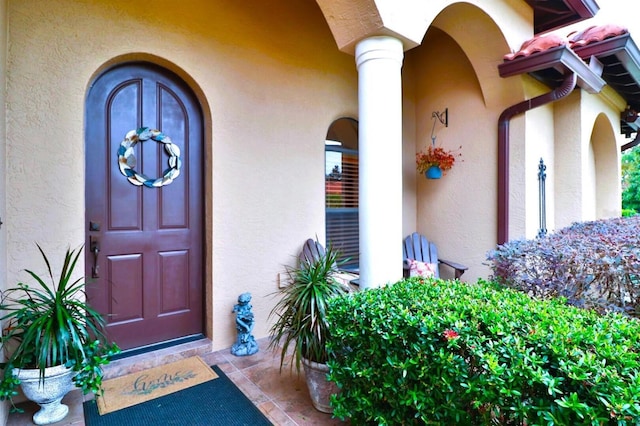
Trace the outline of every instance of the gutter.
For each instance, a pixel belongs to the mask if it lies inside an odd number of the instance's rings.
[[[623,152],[636,146],[639,144],[640,144],[640,132],[639,130],[636,134],[636,136],[633,141],[627,143],[621,146],[621,152]]]
[[[530,110],[559,100],[569,95],[575,89],[577,82],[577,76],[575,72],[571,72],[566,74],[562,84],[551,92],[524,101],[509,107],[501,113],[498,123],[498,221],[497,242],[500,246],[508,241],[509,218],[509,130],[510,120],[517,115],[524,113]]]
[[[590,61],[589,66],[574,52],[565,44],[559,40],[560,45],[553,47],[549,47],[554,41],[543,36],[534,39],[532,43],[527,42],[522,45],[526,48],[513,55],[505,55],[505,61],[498,66],[500,77],[508,77],[526,73],[550,87],[556,87],[551,92],[519,103],[505,109],[499,118],[498,127],[498,209],[497,244],[503,244],[509,240],[509,125],[512,118],[517,115],[538,107],[561,99],[567,96],[578,86],[592,94],[599,93],[606,83],[601,77],[597,66],[599,61]]]

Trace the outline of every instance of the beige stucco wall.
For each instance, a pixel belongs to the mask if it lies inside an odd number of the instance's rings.
[[[156,1],[152,9],[146,1],[114,0],[94,1],[52,0],[9,0],[8,14],[11,23],[8,71],[8,197],[7,226],[10,283],[17,280],[23,267],[37,268],[34,241],[40,242],[48,252],[61,252],[67,245],[78,246],[84,239],[84,127],[84,99],[89,82],[104,65],[120,57],[156,58],[194,84],[208,114],[206,131],[207,247],[208,336],[213,338],[215,348],[229,347],[236,337],[232,309],[240,292],[251,291],[256,319],[255,336],[267,335],[267,314],[274,302],[268,295],[277,289],[277,278],[283,264],[292,263],[305,238],[324,235],[324,137],[332,120],[343,115],[357,117],[357,77],[352,57],[339,52],[315,2],[249,2],[198,0],[188,2]]]
[[[554,170],[556,177],[555,204],[555,225],[557,229],[567,226],[574,222],[619,216],[621,207],[620,170],[620,146],[624,141],[624,136],[619,134],[619,115],[625,103],[618,96],[605,89],[600,95],[589,94],[583,91],[576,91],[567,98],[556,104],[554,113],[555,119],[555,156],[563,160],[556,162]]]
[[[251,291],[257,322],[254,334],[262,338],[268,331],[267,317],[284,263],[292,263],[305,238],[324,235],[324,135],[331,122],[342,115],[357,118],[357,76],[353,57],[341,52],[319,7],[312,1],[291,0],[278,2],[220,0],[158,1],[129,0],[8,0],[9,48],[7,63],[7,143],[6,174],[0,169],[0,192],[6,175],[6,224],[0,231],[0,263],[6,246],[8,283],[18,281],[22,267],[38,268],[34,241],[40,242],[47,251],[61,253],[67,245],[77,246],[84,240],[84,126],[84,100],[89,83],[110,64],[132,58],[155,60],[185,78],[200,97],[206,116],[206,163],[207,333],[216,348],[229,347],[236,337],[231,310],[239,293]],[[464,278],[470,282],[489,273],[483,264],[486,251],[496,246],[497,122],[502,110],[545,89],[528,77],[500,78],[497,68],[504,55],[532,36],[532,10],[522,0],[472,0],[465,2],[439,0],[432,2],[411,2],[422,14],[409,15],[414,29],[416,16],[432,27],[420,46],[406,52],[403,70],[403,232],[418,230],[437,242],[442,256],[471,266]],[[613,185],[611,176],[604,177],[598,152],[605,152],[608,165],[613,151],[600,141],[610,135],[605,124],[593,125],[603,109],[612,129],[617,130],[617,104],[577,92],[561,102],[511,120],[510,236],[533,236],[537,230],[537,163],[540,157],[549,158],[548,222],[557,227],[584,215],[583,205],[600,216],[610,201],[600,184]],[[431,113],[449,108],[450,127],[437,129],[438,142],[452,149],[462,144],[463,161],[437,183],[415,173],[414,153],[428,144],[432,123]],[[585,178],[590,169],[598,173],[594,184]],[[600,192],[592,203],[584,197]],[[386,1],[383,13],[393,10]]]
[[[436,145],[453,150],[461,146],[462,159],[441,180],[428,180],[422,175],[416,176],[414,163],[412,178],[416,181],[417,205],[416,230],[424,234],[438,245],[440,257],[463,263],[470,267],[464,278],[473,281],[479,276],[487,275],[482,266],[485,253],[495,245],[496,226],[497,120],[492,112],[485,108],[479,85],[472,68],[458,45],[447,35],[436,28],[428,33],[422,46],[407,53],[407,63],[412,63],[415,79],[412,83],[405,78],[405,84],[412,84],[415,99],[416,135],[414,152],[426,149],[431,140],[431,132],[434,122],[431,113],[448,108],[449,126],[436,125]],[[444,277],[450,271],[441,268]]]
[[[593,153],[593,170],[591,175],[595,177],[595,201],[594,199],[595,207],[594,215],[596,219],[618,217],[621,215],[621,186],[619,177],[621,173],[621,155],[618,142],[616,140],[616,132],[609,118],[603,112],[596,118],[590,140]]]
[[[418,204],[419,194],[417,190],[416,167],[415,157],[416,151],[416,129],[418,124],[417,115],[417,106],[418,98],[416,94],[417,77],[421,71],[418,61],[414,59],[419,49],[405,53],[402,71],[402,97],[402,133],[403,141],[402,152],[403,160],[402,168],[403,180],[402,184],[403,194],[403,222],[402,231],[403,235],[408,235],[417,230]]]
[[[405,50],[409,50],[420,44],[423,36],[431,24],[443,10],[449,10],[454,23],[462,38],[475,42],[487,39],[491,42],[496,42],[485,33],[474,31],[474,16],[479,11],[498,24],[505,39],[510,41],[509,45],[518,45],[532,35],[532,10],[526,3],[519,0],[468,0],[464,1],[454,0],[407,0],[400,2],[393,0],[316,0],[320,6],[329,25],[338,47],[343,51],[353,54],[356,44],[365,37],[377,35],[388,35],[399,38],[403,42]]]
[[[599,96],[582,93],[581,109],[583,114],[583,123],[587,138],[588,155],[586,159],[586,173],[589,179],[585,179],[585,185],[591,181],[590,186],[584,186],[585,193],[589,194],[589,200],[584,209],[583,220],[598,219],[617,217],[621,216],[621,156],[620,147],[625,141],[624,135],[620,135],[620,111],[627,105],[618,95],[607,90]]]
[[[6,151],[6,124],[5,116],[6,112],[5,103],[5,91],[0,89],[0,221],[6,222],[6,166],[7,162]],[[6,0],[0,0],[0,87],[4,89],[6,81],[6,71],[7,23]],[[6,289],[7,269],[7,251],[6,225],[0,226],[0,290]],[[7,402],[0,404],[0,424],[4,424],[8,415],[8,406]],[[0,360],[4,359],[3,355],[0,351]]]
[[[5,91],[1,89],[0,94],[0,221],[7,222],[6,207],[7,196],[6,175],[7,162],[6,147],[6,135],[5,116],[6,112],[5,103]],[[0,87],[5,87],[6,82],[7,44],[7,4],[5,0],[0,1]],[[5,224],[0,227],[0,290],[7,289],[7,226]],[[0,424],[5,424],[7,417],[9,414],[8,404],[0,404]],[[0,359],[4,361],[4,353],[0,353]]]
[[[403,76],[405,88],[405,130],[414,131],[413,169],[405,168],[405,188],[415,188],[416,219],[414,229],[425,234],[438,245],[440,256],[468,265],[470,269],[462,278],[473,283],[478,277],[487,277],[490,271],[484,264],[487,251],[495,247],[497,230],[497,132],[498,118],[503,109],[523,99],[523,90],[521,78],[503,79],[499,77],[497,65],[502,62],[502,56],[512,50],[493,17],[502,22],[507,17],[526,25],[518,27],[518,37],[526,37],[530,29],[525,22],[526,15],[520,15],[512,8],[507,14],[496,9],[495,3],[476,2],[477,6],[461,3],[448,7],[437,15],[421,46],[407,52]],[[436,126],[437,136],[436,144],[452,150],[461,145],[462,160],[440,181],[430,181],[415,173],[415,152],[427,148],[433,124],[432,112],[442,110],[449,108],[449,127]],[[511,134],[524,145],[524,126],[518,118],[512,123]],[[512,186],[513,194],[525,194],[524,183],[516,181]],[[441,268],[444,277],[451,277],[450,271]],[[514,158],[518,159],[518,147],[515,152]],[[415,123],[407,124],[412,117]]]
[[[555,193],[549,196],[555,197],[556,209],[554,213],[556,227],[561,228],[579,220],[581,216],[580,207],[583,201],[582,184],[582,177],[583,171],[581,157],[582,157],[581,142],[582,138],[580,122],[580,92],[575,92],[556,104],[554,110],[556,124],[555,131],[555,156],[563,161],[556,163],[553,170],[556,182]]]
[[[608,90],[604,93],[596,95],[577,90],[566,98],[537,108],[526,113],[524,122],[526,138],[522,139],[511,137],[510,197],[511,211],[510,238],[532,238],[537,235],[540,223],[538,165],[542,157],[546,166],[546,229],[551,232],[577,221],[620,216],[619,145],[623,138],[617,134],[619,109],[624,107],[619,98]],[[523,77],[525,92],[528,99],[548,92],[550,88],[528,77]],[[518,188],[525,190],[519,194]]]
[[[518,1],[509,1],[499,2],[488,0],[477,0],[470,2],[446,2],[451,4],[439,12],[433,21],[433,25],[449,34],[461,48],[470,62],[480,86],[485,104],[488,108],[504,108],[522,99],[522,87],[516,84],[518,77],[505,79],[499,76],[497,67],[503,60],[503,55],[512,51],[517,51],[522,43],[533,36],[532,11],[525,3]]]
[[[413,179],[405,179],[405,209],[416,207],[416,228],[438,243],[442,257],[451,257],[472,267],[464,278],[472,281],[487,274],[483,255],[495,246],[497,181],[497,118],[504,109],[518,102],[549,92],[550,88],[525,75],[500,79],[497,68],[506,52],[515,50],[532,35],[530,16],[515,7],[506,12],[496,5],[479,1],[466,3],[453,2],[437,15],[421,46],[406,53],[404,77],[405,88],[405,131],[415,132],[416,151],[426,146],[433,121],[430,113],[449,107],[451,126],[439,131],[438,140],[450,149],[458,146],[444,140],[462,141],[464,161],[442,180],[434,182],[417,175],[413,197]],[[569,217],[581,220],[619,215],[619,157],[615,131],[621,104],[610,91],[605,95],[592,95],[577,90],[575,94],[556,103],[543,106],[511,119],[509,136],[510,165],[509,174],[509,239],[536,237],[540,226],[538,165],[541,157],[547,167],[546,192],[546,228],[551,231],[565,224]],[[456,116],[461,114],[463,125],[456,125]],[[597,114],[601,114],[600,124],[595,126]],[[514,20],[507,25],[504,18]]]
[[[513,152],[520,152],[521,158],[511,160],[511,173],[512,179],[522,182],[521,188],[525,188],[519,203],[514,203],[514,207],[518,208],[519,214],[512,211],[513,223],[520,225],[511,228],[510,237],[512,239],[536,237],[540,228],[540,193],[538,176],[540,159],[542,158],[546,167],[546,212],[546,229],[554,229],[554,220],[553,216],[555,180],[552,171],[555,163],[554,148],[555,143],[554,134],[554,104],[550,103],[531,110],[525,113],[526,137],[522,140],[512,139],[512,146],[517,148]],[[529,99],[548,93],[551,89],[526,75],[523,79],[526,96]]]

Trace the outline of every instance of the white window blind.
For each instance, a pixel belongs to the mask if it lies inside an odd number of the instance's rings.
[[[359,231],[358,208],[358,155],[357,150],[345,148],[339,142],[327,141],[325,151],[326,158],[325,167],[325,196],[326,218],[326,234],[327,242],[340,251],[342,260],[347,260],[341,267],[348,270],[358,270],[359,264]]]

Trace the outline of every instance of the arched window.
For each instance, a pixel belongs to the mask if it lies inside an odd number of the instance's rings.
[[[341,251],[342,259],[348,260],[342,265],[342,269],[358,271],[359,265],[359,231],[358,208],[358,122],[351,118],[339,118],[332,123],[328,130],[325,142],[325,197],[326,219],[326,242]]]

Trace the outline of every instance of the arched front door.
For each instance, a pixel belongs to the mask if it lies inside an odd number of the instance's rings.
[[[91,305],[107,316],[107,335],[124,350],[201,333],[203,329],[203,126],[201,109],[194,94],[180,78],[167,70],[149,63],[129,63],[108,70],[97,79],[89,90],[86,105],[86,131],[85,135],[86,159],[86,231],[85,252],[88,299]],[[158,129],[161,133],[140,133],[140,140],[130,148],[128,143],[122,144],[128,133],[132,141],[142,128]]]

